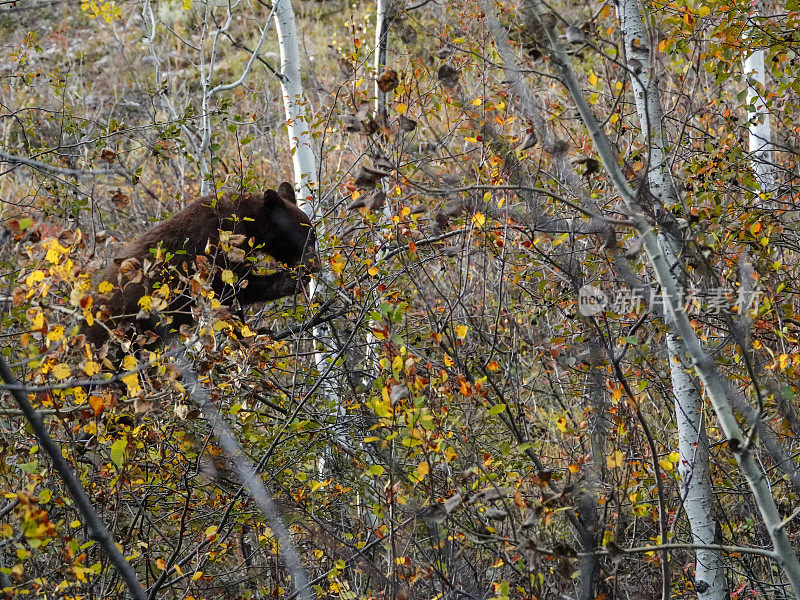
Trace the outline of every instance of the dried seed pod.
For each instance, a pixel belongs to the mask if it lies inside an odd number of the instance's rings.
[[[438,80],[446,87],[455,88],[458,82],[458,78],[461,73],[462,72],[448,64],[444,64],[439,67],[437,75]]]
[[[393,90],[399,85],[399,78],[397,72],[391,69],[387,69],[377,78],[376,82],[380,90],[385,93]]]
[[[402,114],[399,118],[399,126],[402,131],[409,132],[413,131],[417,126],[417,122],[409,118]]]
[[[390,171],[378,168],[362,165],[356,174],[354,182],[357,187],[364,188],[373,188],[378,181],[390,174]]]

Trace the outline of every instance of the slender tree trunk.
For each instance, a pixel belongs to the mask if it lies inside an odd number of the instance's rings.
[[[681,360],[685,350],[675,333],[670,332],[667,337],[667,349],[674,395],[678,438],[680,485],[682,499],[695,543],[708,544],[720,543],[715,538],[717,526],[713,516],[713,493],[709,471],[709,456],[702,416],[703,408],[702,398]],[[663,112],[658,85],[658,77],[653,67],[649,46],[637,0],[619,0],[618,11],[628,64],[631,70],[633,93],[641,127],[649,143],[648,185],[653,196],[660,206],[675,204],[678,199],[667,160],[668,153],[666,135],[662,126]],[[698,549],[696,553],[695,586],[699,600],[724,600],[727,596],[723,557],[718,550]],[[659,235],[662,249],[669,262],[674,265],[679,241],[675,238]],[[663,591],[665,600],[669,594],[667,573]]]
[[[299,192],[300,205],[308,215],[313,217],[313,201],[318,190],[317,160],[313,150],[313,139],[310,132],[308,102],[304,94],[300,73],[301,62],[294,13],[290,0],[276,0],[274,7],[274,17],[278,35],[281,64],[280,78],[284,103],[290,147],[292,153],[296,187]]]
[[[376,33],[374,59],[375,76],[376,114],[377,118],[386,115],[388,104],[388,93],[381,90],[377,80],[388,63],[388,41],[390,21],[394,10],[393,0],[376,0]]]
[[[717,536],[717,523],[713,516],[715,511],[713,503],[712,486],[709,470],[709,455],[708,444],[701,407],[697,402],[699,394],[687,369],[691,367],[683,364],[679,358],[684,350],[675,335],[670,333],[667,338],[673,388],[678,436],[680,488],[683,503],[691,529],[693,543],[704,545],[721,543]],[[724,600],[727,596],[724,559],[719,551],[706,549],[697,549],[694,582],[694,586],[700,600]]]
[[[281,60],[281,70],[278,76],[281,82],[290,148],[292,153],[295,182],[299,195],[299,205],[314,222],[316,213],[321,212],[318,202],[319,198],[317,162],[309,124],[309,104],[303,90],[300,69],[301,61],[294,12],[290,0],[276,0],[273,7]],[[339,354],[338,345],[331,329],[331,324],[327,323],[314,328],[313,335],[316,346],[315,361],[321,380],[318,384],[325,398],[338,410],[339,400],[334,388],[335,361]],[[310,296],[314,296],[317,288],[329,281],[329,274],[324,268],[324,264],[320,264],[315,280],[311,282]],[[337,441],[344,446],[350,445],[345,438],[337,434]]]
[[[747,101],[749,106],[753,107],[748,116],[749,120],[749,149],[757,181],[764,196],[768,195],[774,188],[774,171],[772,151],[772,137],[770,115],[765,102],[766,86],[765,53],[762,47],[747,55],[744,65],[744,73],[747,79]],[[759,17],[759,2],[752,3],[751,21]]]

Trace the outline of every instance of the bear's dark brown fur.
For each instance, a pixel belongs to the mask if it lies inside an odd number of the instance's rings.
[[[99,348],[109,337],[109,330],[134,324],[139,331],[151,330],[162,339],[170,331],[192,322],[192,299],[189,281],[198,271],[209,276],[215,295],[223,304],[230,305],[234,299],[244,306],[295,294],[306,281],[315,256],[315,237],[311,221],[296,204],[293,187],[284,182],[277,192],[228,194],[218,199],[212,196],[193,201],[182,210],[128,244],[97,278],[98,283],[106,281],[115,286],[111,292],[94,295],[93,314],[104,304],[102,323],[84,324],[81,331],[89,342]],[[223,251],[227,240],[238,241],[241,248],[248,251],[252,248],[255,253],[267,255],[289,267],[301,265],[301,269],[282,268],[266,274],[255,273],[252,261],[242,260],[242,251]],[[141,298],[149,294],[158,301],[160,296],[157,290],[166,281],[170,287],[167,304],[161,311],[148,312],[140,306]],[[236,282],[223,282],[222,269],[232,270]],[[232,237],[226,235],[220,244],[220,231],[232,232]]]

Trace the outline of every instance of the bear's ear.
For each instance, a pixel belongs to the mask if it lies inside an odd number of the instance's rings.
[[[282,198],[275,190],[269,189],[264,194],[263,200],[265,209],[270,209],[277,208],[284,205],[284,201]]]
[[[278,195],[286,201],[293,204],[297,204],[294,187],[287,182],[282,182],[278,187],[277,191]]]

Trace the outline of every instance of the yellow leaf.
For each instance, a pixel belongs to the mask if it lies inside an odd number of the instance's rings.
[[[53,369],[52,373],[56,378],[61,380],[65,379],[69,377],[71,373],[70,367],[64,363],[58,363]]]
[[[465,137],[465,141],[466,141],[470,143],[476,143],[478,142],[477,138],[467,136],[469,137]]]
[[[613,113],[609,119],[609,121],[611,124],[615,124],[616,123],[619,121],[619,114],[617,113]]]
[[[420,476],[420,479],[429,473],[430,469],[430,468],[427,462],[423,461],[418,464],[416,471]]]
[[[246,338],[248,337],[252,337],[256,335],[247,325],[244,325],[241,329],[241,335]]]
[[[107,293],[113,290],[114,288],[113,284],[107,281],[102,281],[98,286],[98,291],[103,294]]]
[[[374,411],[375,415],[381,418],[390,418],[392,415],[392,409],[390,404],[388,400],[384,401],[380,400],[375,400]]]
[[[567,432],[567,422],[565,418],[560,416],[557,420],[556,425],[560,432],[565,433]]]
[[[213,323],[212,328],[213,330],[218,332],[227,329],[232,329],[232,324],[226,321],[222,320],[217,320]]]
[[[234,283],[234,274],[231,270],[227,269],[222,270],[222,275],[221,277],[223,282],[230,284]]]
[[[486,218],[481,212],[477,212],[472,216],[472,221],[477,227],[481,227],[485,224]]]
[[[408,108],[406,104],[404,103],[398,103],[396,106],[396,110],[398,114],[405,114]]]
[[[620,467],[624,464],[624,457],[621,451],[615,449],[607,458],[607,469],[614,469]]]
[[[69,252],[68,248],[63,247],[62,245],[55,240],[51,240],[45,245],[48,249],[46,254],[45,259],[52,264],[57,264],[59,261],[62,255]]]
[[[679,462],[680,458],[679,452],[671,452],[668,456],[669,460],[673,463],[677,464]]]
[[[599,98],[599,96],[596,92],[592,92],[589,96],[588,100],[590,104],[594,105],[598,102]]]
[[[483,102],[482,98],[475,98],[472,102],[473,105],[476,106],[480,106]]]
[[[74,388],[73,393],[74,398],[77,405],[81,405],[86,401],[87,395],[86,391],[82,388]]]
[[[64,332],[64,327],[61,325],[54,325],[49,331],[47,335],[47,339],[55,342],[60,340],[63,336]]]
[[[701,18],[706,16],[710,13],[711,9],[707,6],[701,6],[698,11],[698,15],[699,14]]]
[[[198,571],[194,573],[191,578],[193,581],[197,581],[199,579],[203,576],[203,572],[202,571]]]
[[[589,77],[589,83],[593,86],[595,86],[597,84],[598,80],[597,76],[593,73],[591,73]]]
[[[100,366],[97,362],[93,361],[87,361],[83,367],[84,372],[90,377],[96,375],[100,370]]]
[[[32,321],[32,328],[35,330],[41,330],[44,326],[44,316],[42,312],[37,312]]]
[[[674,467],[673,463],[669,460],[665,459],[661,459],[660,461],[659,459],[659,464],[663,470],[667,471],[671,471],[675,468]]]
[[[140,389],[138,378],[138,374],[132,373],[122,378],[123,384],[124,382],[127,387],[130,395],[134,395],[138,393]]]
[[[570,464],[568,467],[569,471],[573,474],[577,474],[580,470],[580,466],[576,464]]]
[[[141,297],[138,301],[138,306],[142,309],[146,311],[151,310],[152,304],[152,298],[147,295]]]
[[[455,328],[455,332],[457,336],[459,339],[463,339],[466,337],[468,330],[468,326],[461,324],[463,325],[457,325]]]
[[[41,282],[44,278],[44,272],[38,270],[31,273],[26,279],[26,284],[29,288],[34,287],[36,283]]]
[[[182,5],[183,9],[186,10],[190,10],[192,6],[193,0],[183,0]]]
[[[368,271],[368,274],[373,277],[375,277],[378,273],[378,271],[375,267],[371,267]]]

